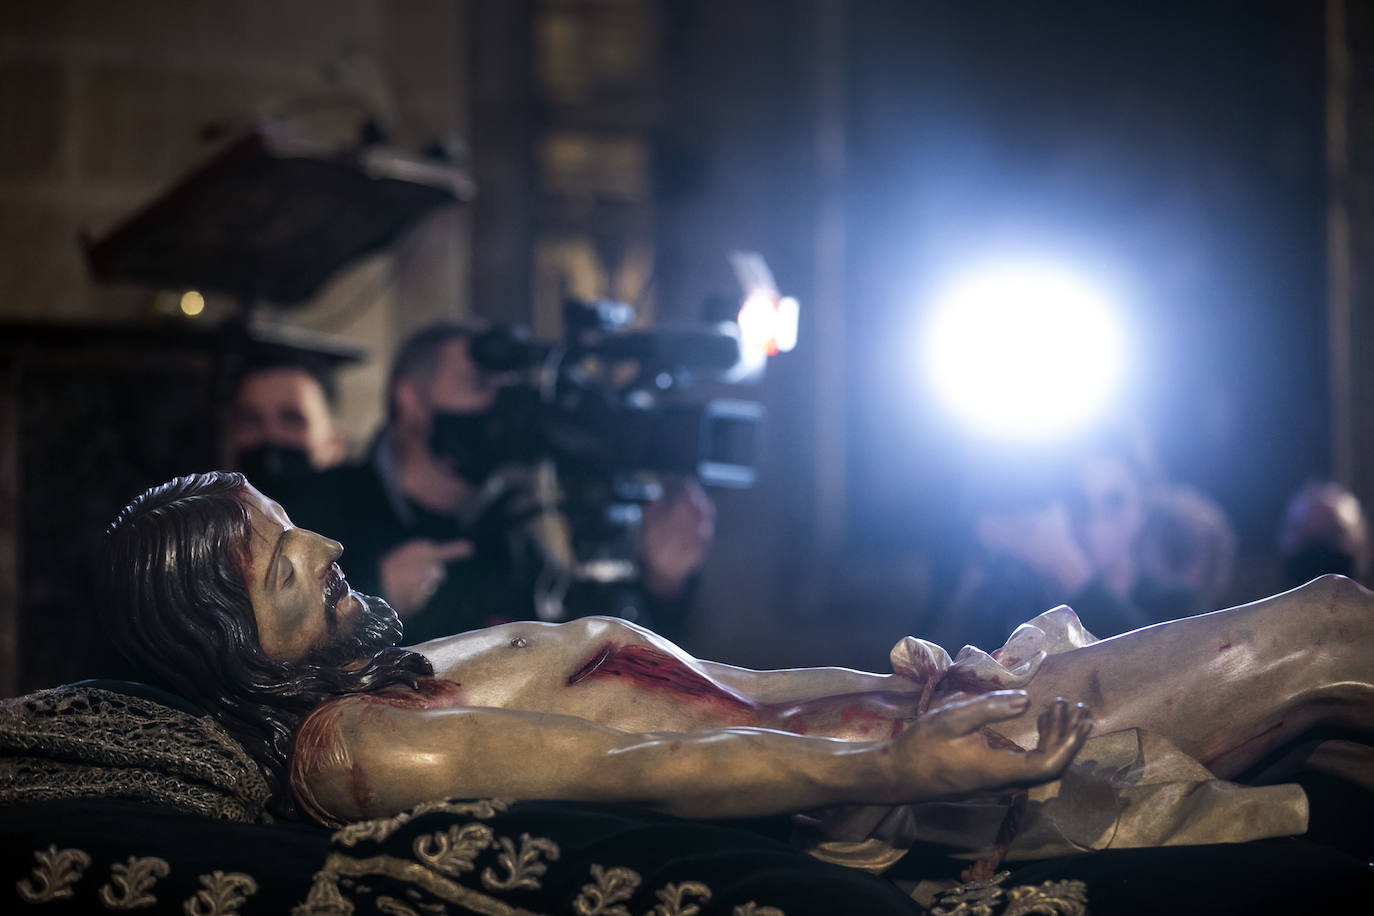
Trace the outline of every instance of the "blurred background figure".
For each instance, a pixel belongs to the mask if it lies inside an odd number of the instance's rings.
[[[1095,436],[1067,465],[1067,476],[1054,492],[977,510],[972,520],[970,553],[957,589],[940,617],[939,632],[951,645],[974,644],[988,651],[1001,645],[1015,627],[1041,609],[1068,603],[1095,635],[1103,638],[1163,620],[1211,609],[1229,582],[1235,549],[1235,535],[1219,506],[1196,490],[1165,485],[1143,432],[1121,428]]]
[[[532,492],[536,483],[528,468],[509,468],[485,432],[500,410],[497,395],[505,379],[477,367],[468,350],[478,325],[441,321],[418,330],[397,350],[387,387],[387,420],[362,461],[319,476],[290,505],[296,523],[325,532],[349,546],[343,564],[359,589],[384,596],[405,620],[407,640],[414,642],[516,619],[556,620],[588,613],[621,614],[669,635],[681,630],[691,595],[690,581],[705,558],[714,530],[714,509],[698,484],[679,480],[644,512],[639,549],[643,602],[603,602],[604,595],[581,595],[555,581],[558,556],[567,551],[557,520],[546,518],[546,507]],[[557,588],[556,602],[544,601]]]
[[[1360,501],[1350,490],[1332,481],[1309,481],[1294,494],[1287,506],[1279,536],[1285,587],[1295,587],[1323,574],[1336,573],[1363,581],[1368,571],[1369,555],[1368,526]]]
[[[1149,624],[1218,609],[1231,584],[1235,563],[1236,535],[1224,512],[1214,500],[1194,488],[1183,486],[1168,486],[1157,489],[1146,504],[1144,526],[1140,534],[1139,563],[1142,575],[1135,596]]]
[[[335,418],[336,391],[330,372],[323,366],[304,358],[260,359],[249,363],[234,382],[228,439],[234,468],[245,473],[263,491],[281,499],[279,488],[292,486],[310,474],[339,465],[345,457],[346,439]]]

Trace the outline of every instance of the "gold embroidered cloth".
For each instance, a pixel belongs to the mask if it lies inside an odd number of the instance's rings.
[[[248,823],[267,819],[264,807],[269,791],[260,771],[240,746],[210,717],[192,715],[144,698],[91,687],[74,686],[49,689],[0,702],[0,805],[77,798],[128,798],[169,807],[179,811]]]

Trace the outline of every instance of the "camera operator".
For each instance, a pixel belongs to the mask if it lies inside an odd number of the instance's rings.
[[[499,457],[483,453],[476,436],[444,435],[445,449],[436,451],[434,429],[440,423],[450,432],[476,426],[495,403],[504,378],[480,370],[468,353],[476,327],[448,321],[419,330],[398,350],[387,386],[388,418],[364,461],[322,474],[291,508],[300,525],[333,532],[350,546],[343,562],[359,588],[383,595],[405,620],[407,640],[414,642],[505,621],[534,618],[536,583],[547,574],[547,555],[520,514],[528,508],[529,493],[521,487],[492,486]],[[638,545],[644,617],[636,621],[675,636],[685,621],[693,579],[713,536],[714,508],[698,484],[686,479],[666,485],[663,498],[645,508]],[[618,613],[619,607],[584,606],[570,593],[565,602],[572,613]]]

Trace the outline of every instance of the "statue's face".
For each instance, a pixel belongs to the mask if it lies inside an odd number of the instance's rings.
[[[325,642],[334,632],[350,630],[366,610],[362,602],[349,588],[336,562],[344,548],[337,542],[293,525],[282,508],[249,485],[239,499],[248,511],[252,527],[251,552],[247,586],[257,625],[260,645],[267,657],[291,662],[301,659],[309,649]]]

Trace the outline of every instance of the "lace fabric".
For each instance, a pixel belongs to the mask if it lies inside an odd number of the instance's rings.
[[[127,798],[221,819],[248,822],[268,821],[264,806],[270,792],[261,771],[240,745],[209,716],[195,716],[147,699],[98,688],[75,686],[49,689],[0,702],[0,805],[77,798]]]

